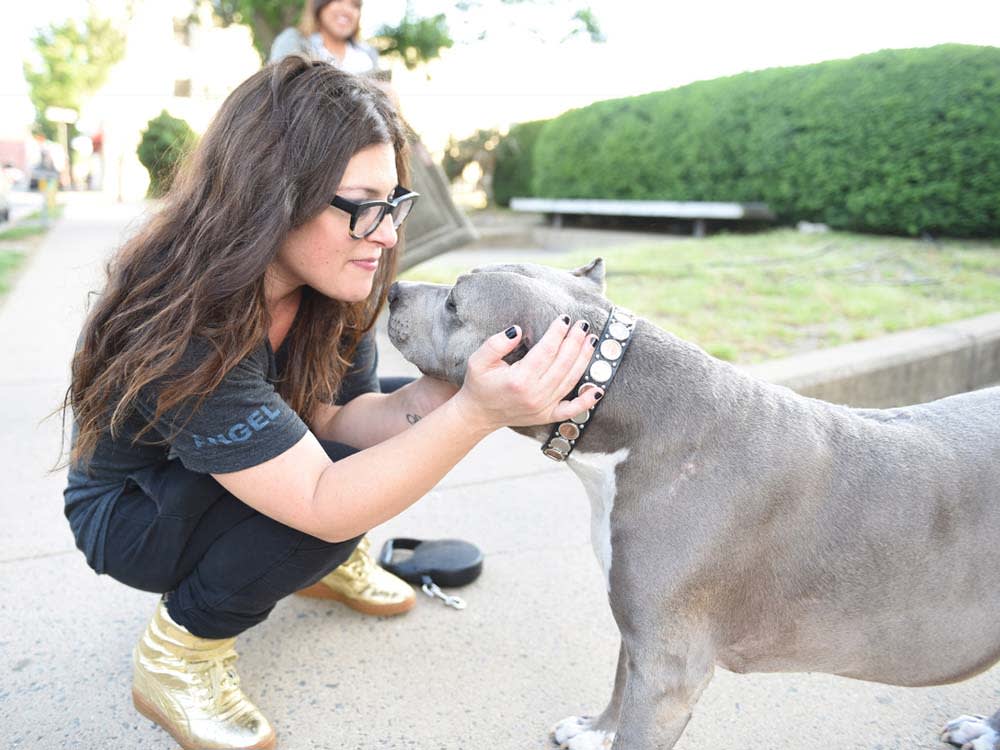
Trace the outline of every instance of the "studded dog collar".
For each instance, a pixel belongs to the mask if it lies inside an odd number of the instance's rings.
[[[634,315],[619,307],[612,307],[591,359],[583,376],[574,388],[573,393],[580,395],[593,388],[601,387],[606,392],[617,371],[630,342],[636,319]],[[601,401],[597,401],[590,409],[554,426],[548,438],[541,448],[544,455],[556,461],[565,461],[582,435]]]

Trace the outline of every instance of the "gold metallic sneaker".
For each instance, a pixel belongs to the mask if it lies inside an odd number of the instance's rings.
[[[199,638],[172,621],[162,600],[133,654],[134,677],[132,694],[134,705],[139,712],[162,727],[186,750],[268,750],[275,747],[275,733],[269,722],[242,692],[234,666],[237,656],[234,648],[235,638],[216,640]]]
[[[383,616],[400,614],[411,610],[417,600],[414,591],[409,584],[377,565],[370,553],[370,542],[366,535],[347,561],[313,585],[296,592],[303,596],[336,600],[364,614]]]

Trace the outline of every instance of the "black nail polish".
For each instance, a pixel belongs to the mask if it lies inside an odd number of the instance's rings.
[[[586,332],[590,329],[590,325],[589,323],[585,321],[581,321],[580,323],[580,327],[582,331]]]
[[[598,342],[598,338],[595,336],[591,336],[590,341],[591,347],[596,348]]]
[[[563,315],[561,319],[565,323],[563,324],[569,325],[570,323],[570,317],[567,315]]]
[[[505,330],[505,334],[507,338],[512,339],[517,336],[517,330],[516,326],[512,326]]]
[[[595,401],[599,401],[603,396],[603,392],[597,391],[594,396],[595,400]]]

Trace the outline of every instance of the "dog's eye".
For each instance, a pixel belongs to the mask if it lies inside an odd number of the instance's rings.
[[[457,305],[452,295],[449,295],[446,300],[446,309],[451,313],[457,314]]]

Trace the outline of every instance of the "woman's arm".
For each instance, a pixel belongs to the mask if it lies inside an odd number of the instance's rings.
[[[520,330],[511,340],[502,333],[490,338],[469,360],[464,384],[457,394],[409,428],[386,440],[334,463],[330,461],[315,437],[309,433],[294,446],[273,459],[242,471],[213,475],[231,493],[264,514],[311,535],[331,542],[354,538],[401,512],[425,494],[484,437],[504,425],[516,426],[546,424],[562,420],[592,407],[601,394],[596,388],[570,401],[561,400],[582,375],[593,351],[593,336],[586,336],[577,324],[571,327],[558,319],[523,359],[510,366],[501,359],[515,349],[521,338]]]
[[[458,391],[457,387],[443,381],[424,376],[389,394],[373,393],[362,394],[343,406],[321,405],[309,422],[310,430],[319,438],[343,443],[362,449],[375,445],[397,434],[416,423],[442,405]]]

